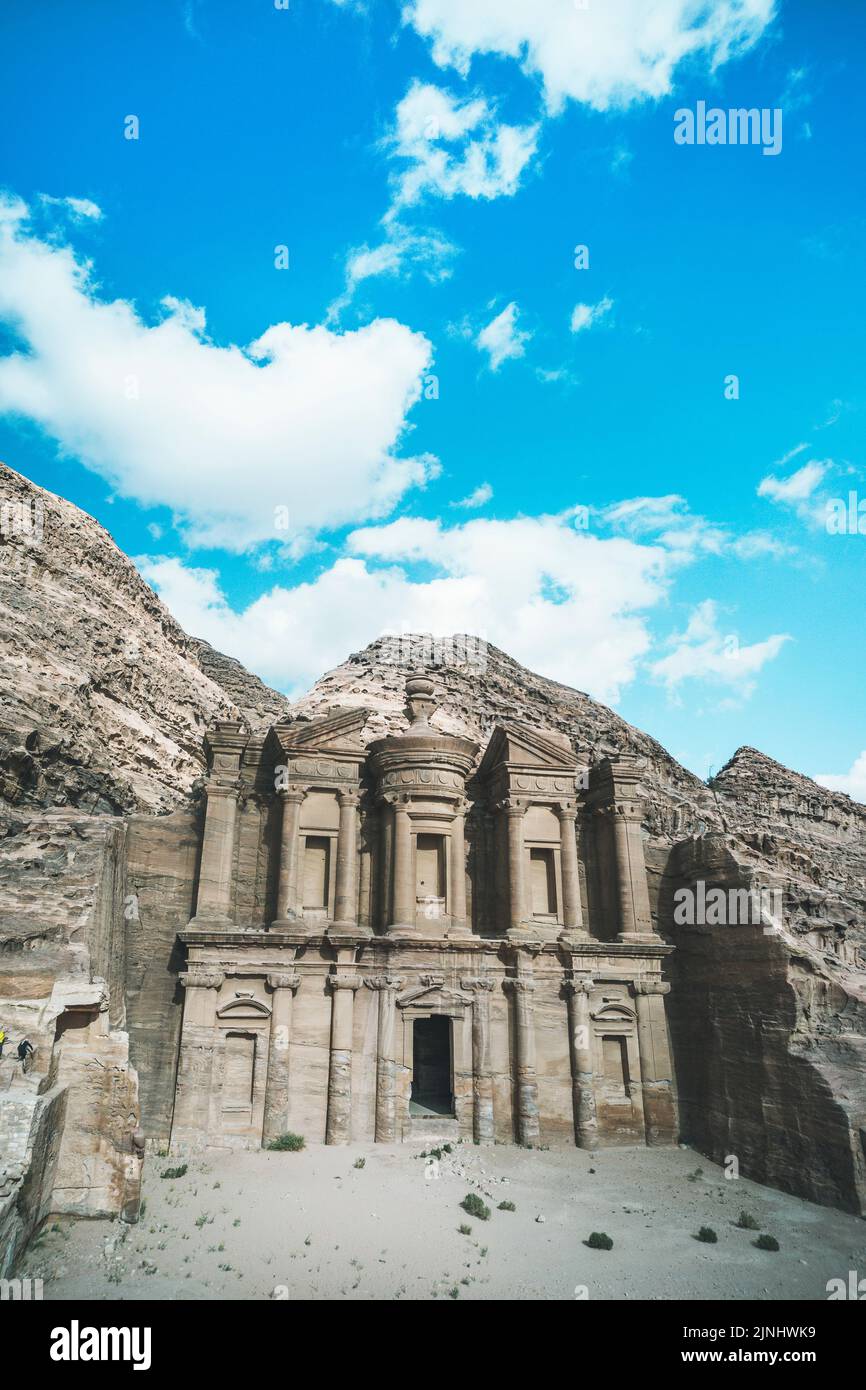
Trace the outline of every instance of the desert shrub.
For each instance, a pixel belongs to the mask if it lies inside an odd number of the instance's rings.
[[[758,1230],[758,1223],[754,1217],[746,1211],[742,1210],[736,1223],[737,1228],[748,1230]]]
[[[267,1146],[269,1150],[278,1151],[289,1151],[294,1152],[302,1150],[305,1146],[305,1140],[303,1136],[291,1132],[287,1132],[279,1136],[270,1142]]]
[[[760,1235],[753,1244],[756,1248],[767,1251],[778,1251],[780,1248],[778,1240],[771,1235],[765,1233]]]
[[[352,1166],[356,1169],[363,1169],[365,1166],[366,1160],[363,1156],[357,1158]]]
[[[490,1208],[486,1205],[478,1195],[474,1193],[469,1193],[463,1200],[460,1205],[467,1214],[481,1220],[487,1221],[491,1214]]]
[[[458,1228],[458,1233],[465,1236],[471,1235],[472,1227],[465,1223],[462,1223]]]
[[[606,1233],[592,1232],[585,1243],[589,1248],[609,1251],[613,1246],[613,1241]]]
[[[168,1168],[159,1175],[163,1179],[175,1179],[183,1177],[188,1170],[188,1165],[184,1163],[176,1167]]]
[[[714,1229],[707,1226],[702,1226],[697,1235],[697,1240],[703,1243],[717,1243],[718,1237]]]
[[[498,1206],[498,1210],[513,1212],[517,1210],[514,1202],[507,1200],[503,1200]]]

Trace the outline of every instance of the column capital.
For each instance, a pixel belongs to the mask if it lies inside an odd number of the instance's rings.
[[[580,994],[591,995],[595,987],[594,981],[590,978],[569,979],[563,982],[563,988],[567,994],[576,995]]]
[[[363,981],[360,976],[352,975],[328,975],[326,982],[327,986],[336,992],[340,990],[350,990],[353,992],[357,991],[362,985]]]
[[[272,972],[267,974],[266,979],[267,986],[274,992],[280,989],[288,989],[294,992],[299,987],[301,980],[299,972]]]
[[[408,811],[409,804],[412,798],[410,792],[401,792],[389,791],[382,794],[381,799],[382,802],[391,806],[394,811]]]
[[[643,813],[643,803],[635,800],[617,799],[609,808],[613,815],[624,820],[641,822]]]
[[[503,987],[508,991],[518,994],[531,994],[536,988],[535,981],[522,977],[508,977],[503,980]]]
[[[481,995],[494,989],[496,983],[495,979],[489,976],[481,976],[477,977],[469,977],[461,979],[460,983],[462,989],[469,991],[475,992]]]
[[[342,807],[354,807],[358,806],[360,799],[359,792],[354,789],[340,789],[337,794],[338,803]]]
[[[496,803],[496,809],[503,811],[509,817],[517,817],[524,818],[529,802],[516,797],[507,797]]]
[[[576,821],[577,813],[577,807],[575,802],[567,801],[562,801],[556,804],[555,809],[557,815],[560,821]]]
[[[237,800],[239,794],[241,790],[241,783],[238,779],[230,781],[222,781],[208,780],[205,786],[206,795],[208,799],[229,798]]]
[[[644,978],[631,982],[630,989],[635,996],[646,995],[665,995],[670,992],[671,986],[669,982],[658,979],[648,979]]]
[[[364,984],[371,989],[378,991],[397,990],[401,989],[404,983],[404,979],[395,975],[387,974],[383,974],[377,976],[365,977]]]
[[[180,973],[179,978],[183,987],[187,989],[193,988],[214,989],[219,989],[224,982],[225,978],[224,972],[217,970],[198,969],[194,968]]]
[[[306,795],[305,790],[295,785],[278,789],[277,795],[283,803],[302,804]]]

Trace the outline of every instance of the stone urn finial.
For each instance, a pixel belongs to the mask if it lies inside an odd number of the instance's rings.
[[[438,701],[434,696],[434,682],[426,677],[417,676],[408,678],[406,682],[406,695],[409,717],[414,732],[429,726],[429,720],[438,705]]]

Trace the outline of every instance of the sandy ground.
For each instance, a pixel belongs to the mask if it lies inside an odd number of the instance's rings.
[[[530,1151],[508,1146],[485,1148],[459,1144],[430,1173],[420,1145],[331,1147],[315,1146],[300,1153],[207,1151],[178,1180],[159,1177],[179,1160],[148,1157],[145,1180],[146,1212],[139,1225],[61,1218],[49,1222],[16,1273],[43,1278],[45,1299],[432,1299],[741,1299],[824,1300],[827,1279],[866,1271],[866,1223],[744,1180],[726,1180],[722,1170],[693,1151],[652,1149]],[[761,1252],[752,1245],[758,1233],[734,1226],[743,1207],[781,1244],[779,1253]],[[487,1221],[466,1216],[459,1204],[469,1191],[481,1193],[492,1210]],[[608,1253],[582,1244],[593,1230],[609,1233],[615,1245]],[[702,1244],[693,1237],[703,1224],[718,1231],[718,1244]],[[515,1212],[497,1210],[502,1200],[515,1202]]]

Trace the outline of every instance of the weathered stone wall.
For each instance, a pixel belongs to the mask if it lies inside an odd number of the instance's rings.
[[[708,887],[739,888],[755,883],[752,867],[736,858],[722,836],[682,843],[673,853],[660,900],[664,929],[677,948],[672,959],[673,988],[669,1001],[682,1134],[720,1164],[733,1155],[743,1175],[822,1203],[866,1214],[866,1002],[860,972],[843,971],[832,978],[821,956],[784,927],[777,931],[765,925],[673,925],[673,893],[702,880]]]
[[[130,819],[127,840],[127,900],[125,920],[125,993],[132,1063],[139,1075],[142,1126],[149,1141],[167,1143],[171,1126],[183,999],[178,977],[186,955],[178,945],[177,934],[193,914],[200,847],[201,812],[190,810],[159,818],[136,816]]]

